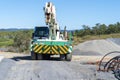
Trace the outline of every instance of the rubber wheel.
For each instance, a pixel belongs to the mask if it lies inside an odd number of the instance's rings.
[[[38,60],[42,60],[43,59],[43,55],[41,54],[37,54],[37,58]]]
[[[65,60],[65,55],[63,54],[60,55],[60,60]]]
[[[37,58],[37,54],[32,51],[31,52],[31,58],[32,60],[36,60]]]
[[[66,62],[67,61],[71,61],[72,57],[72,53],[69,53],[65,55]]]
[[[47,60],[50,59],[50,55],[46,54],[44,54],[43,57],[43,59]]]

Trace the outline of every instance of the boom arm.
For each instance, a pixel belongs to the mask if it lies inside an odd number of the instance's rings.
[[[49,28],[50,39],[55,40],[59,38],[59,26],[56,19],[56,11],[55,7],[51,2],[47,2],[45,5],[44,9],[45,15],[45,21],[47,26],[48,24]]]

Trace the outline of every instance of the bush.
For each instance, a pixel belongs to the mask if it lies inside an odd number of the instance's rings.
[[[14,40],[14,45],[12,45],[16,48],[16,52],[24,52],[28,50],[29,50],[30,42],[32,31],[20,31],[16,33]]]

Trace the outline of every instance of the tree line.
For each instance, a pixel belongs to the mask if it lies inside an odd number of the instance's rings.
[[[75,33],[74,35],[80,37],[82,37],[88,35],[100,35],[109,34],[116,33],[120,33],[120,22],[118,22],[114,24],[110,24],[107,26],[106,24],[102,24],[98,23],[94,26],[92,27],[86,25],[82,25],[82,29],[78,30],[75,30],[74,34]]]

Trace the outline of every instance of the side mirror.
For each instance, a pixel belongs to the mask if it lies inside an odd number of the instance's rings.
[[[32,33],[32,40],[34,37],[34,33]]]

